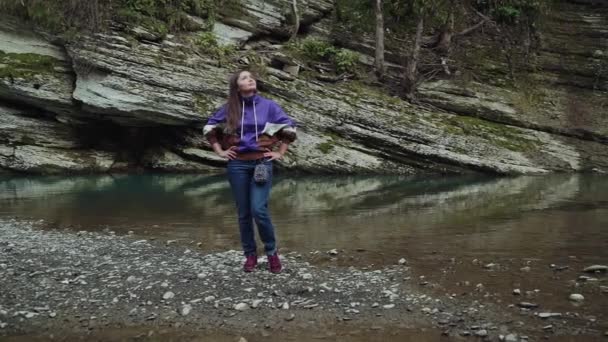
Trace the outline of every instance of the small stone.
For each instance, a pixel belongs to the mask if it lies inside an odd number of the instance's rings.
[[[234,308],[235,310],[240,311],[244,311],[248,309],[249,307],[250,306],[245,303],[239,303],[234,306]]]
[[[37,313],[29,312],[28,312],[25,316],[25,318],[32,318],[37,315],[35,314]]]
[[[174,292],[168,291],[163,294],[163,298],[164,300],[168,300],[174,298],[175,296]]]
[[[338,253],[337,249],[333,249],[329,251],[328,250],[328,254],[333,255],[337,255]]]
[[[56,317],[57,314],[55,312],[51,312],[50,314],[49,312],[49,317],[52,318]]]
[[[549,330],[553,328],[553,325],[546,325],[548,326],[544,326],[543,329],[544,330]]]
[[[284,319],[287,321],[293,321],[295,318],[295,314],[291,313],[293,314],[291,314],[287,317]]]
[[[483,266],[485,267],[483,268],[490,269],[496,266],[496,264],[494,263],[489,263]]]
[[[136,282],[137,280],[138,279],[134,276],[130,276],[127,278],[127,282]]]
[[[204,298],[204,301],[207,303],[211,302],[215,300],[215,297],[213,296],[208,296]]]
[[[0,329],[3,329],[7,327],[8,325],[7,323],[1,322],[0,323]]]
[[[379,307],[379,303],[375,302],[376,303],[373,303],[371,307],[374,308],[375,308]]]
[[[515,334],[509,334],[505,336],[505,342],[518,342],[518,336]]]
[[[543,318],[560,317],[563,315],[560,313],[553,313],[547,312],[543,312],[538,314],[538,317]]]
[[[519,289],[514,289],[513,291],[513,295],[521,295],[521,290]]]
[[[483,329],[481,329],[475,332],[475,334],[476,336],[483,337],[487,336],[488,334],[487,330]]]
[[[400,264],[398,265],[403,265],[407,263],[407,260],[405,258],[401,258],[402,259],[399,259],[398,263]]]
[[[284,302],[282,306],[282,309],[287,310],[290,308],[290,307],[288,302]]]
[[[599,287],[601,292],[604,293],[608,293],[608,286],[601,286]]]
[[[516,305],[522,308],[524,308],[531,309],[536,308],[540,305],[534,303],[526,302],[521,302]]]
[[[181,310],[181,315],[183,316],[187,316],[192,310],[192,305],[188,304],[187,304],[183,306]]]
[[[197,273],[197,278],[200,279],[204,279],[208,276],[207,275],[206,273],[199,273],[198,275]]]
[[[521,268],[520,267],[520,271],[524,272],[528,272],[532,269],[528,266],[526,266]]]
[[[264,301],[261,299],[257,299],[253,301],[251,306],[252,308],[256,308],[260,306],[259,305]]]
[[[576,302],[580,302],[584,301],[584,296],[580,294],[572,294],[569,296],[569,300]]]
[[[240,338],[238,342],[247,342],[247,339],[243,337],[240,337]]]
[[[159,285],[164,288],[165,288],[169,286],[170,285],[166,282],[163,282]]]
[[[578,277],[578,280],[582,282],[594,282],[599,280],[596,278],[584,275],[582,275]]]
[[[391,309],[395,307],[395,304],[386,304],[388,305],[384,305],[383,308],[386,309]]]
[[[587,272],[607,272],[608,270],[608,266],[602,265],[594,265],[587,267],[582,271]]]
[[[308,273],[303,274],[301,275],[302,279],[307,280],[311,280],[313,278],[312,274]]]

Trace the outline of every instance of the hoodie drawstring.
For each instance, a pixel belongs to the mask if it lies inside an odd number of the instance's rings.
[[[255,100],[253,100],[254,124],[255,122],[255,133],[256,143],[258,140],[258,136],[257,117],[256,108],[255,104]],[[243,140],[244,125],[245,107],[245,102],[243,99],[242,105],[242,109],[241,128],[241,140]]]

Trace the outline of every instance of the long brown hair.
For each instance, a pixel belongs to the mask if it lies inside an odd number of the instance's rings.
[[[226,105],[227,107],[227,125],[228,129],[234,132],[239,124],[240,124],[242,107],[241,101],[239,95],[238,78],[242,72],[247,72],[251,73],[252,77],[256,79],[255,75],[250,70],[242,69],[232,74],[229,79],[229,92]]]

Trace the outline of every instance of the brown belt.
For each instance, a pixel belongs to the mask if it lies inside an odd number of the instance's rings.
[[[237,153],[235,159],[240,160],[255,160],[264,158],[264,153],[266,152],[250,152],[246,153]]]

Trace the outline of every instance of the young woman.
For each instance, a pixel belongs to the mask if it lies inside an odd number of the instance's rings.
[[[277,251],[274,229],[268,210],[268,203],[272,179],[272,161],[282,158],[288,148],[288,144],[295,140],[295,123],[289,118],[278,104],[257,94],[256,80],[249,71],[239,71],[231,76],[229,82],[229,94],[227,102],[210,118],[203,130],[205,135],[218,155],[228,160],[227,172],[229,181],[237,207],[241,241],[245,257],[244,272],[252,272],[257,264],[257,253],[253,222],[257,225],[259,234],[264,245],[270,271],[274,273],[281,273],[282,267]]]

